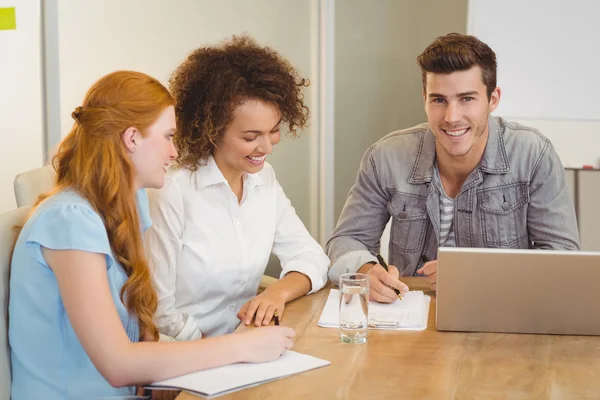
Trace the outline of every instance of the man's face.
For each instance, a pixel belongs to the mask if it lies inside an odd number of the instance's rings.
[[[485,84],[482,79],[482,72],[480,66],[474,66],[468,70],[453,72],[448,74],[426,73],[426,86],[423,94],[425,105],[425,109],[431,129],[436,138],[436,153],[444,152],[451,157],[461,158],[469,155],[482,157],[485,146],[475,146],[480,139],[487,142],[487,124],[489,114],[495,110],[499,102],[501,93],[499,88],[495,88],[488,100]],[[482,153],[477,155],[471,153],[474,147]]]

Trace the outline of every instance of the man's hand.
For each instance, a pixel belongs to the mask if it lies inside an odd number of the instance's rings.
[[[417,270],[417,274],[421,275],[425,277],[428,283],[430,283],[432,290],[437,291],[437,269],[438,261],[434,260],[428,262],[423,265],[423,267]]]
[[[376,301],[382,303],[391,303],[399,298],[392,288],[398,289],[404,296],[409,290],[408,286],[399,280],[399,273],[397,268],[389,264],[387,273],[385,270],[379,263],[374,265],[369,263],[364,265],[357,271],[360,273],[366,273],[369,277],[370,292],[369,300]]]

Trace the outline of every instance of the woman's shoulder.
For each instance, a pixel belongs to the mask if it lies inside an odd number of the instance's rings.
[[[89,247],[106,253],[110,249],[105,225],[99,214],[94,210],[89,201],[79,194],[71,190],[65,190],[51,196],[43,201],[36,209],[23,228],[22,233],[26,235],[26,241],[33,241],[54,249],[78,249],[85,250]]]
[[[101,219],[99,215],[88,200],[72,189],[65,189],[45,199],[36,209],[32,217],[47,213],[59,214],[67,216],[75,216],[71,214],[80,214],[93,219],[97,217],[101,223]]]

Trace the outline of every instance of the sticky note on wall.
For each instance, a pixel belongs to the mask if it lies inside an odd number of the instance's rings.
[[[15,7],[9,8],[0,8],[0,30],[12,30],[16,29],[16,18]]]

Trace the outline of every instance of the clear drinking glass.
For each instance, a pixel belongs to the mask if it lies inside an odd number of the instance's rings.
[[[356,273],[348,273],[340,276],[339,286],[340,294],[339,314],[340,318],[340,340],[345,343],[365,343],[367,339],[368,317],[369,278],[366,274]]]

